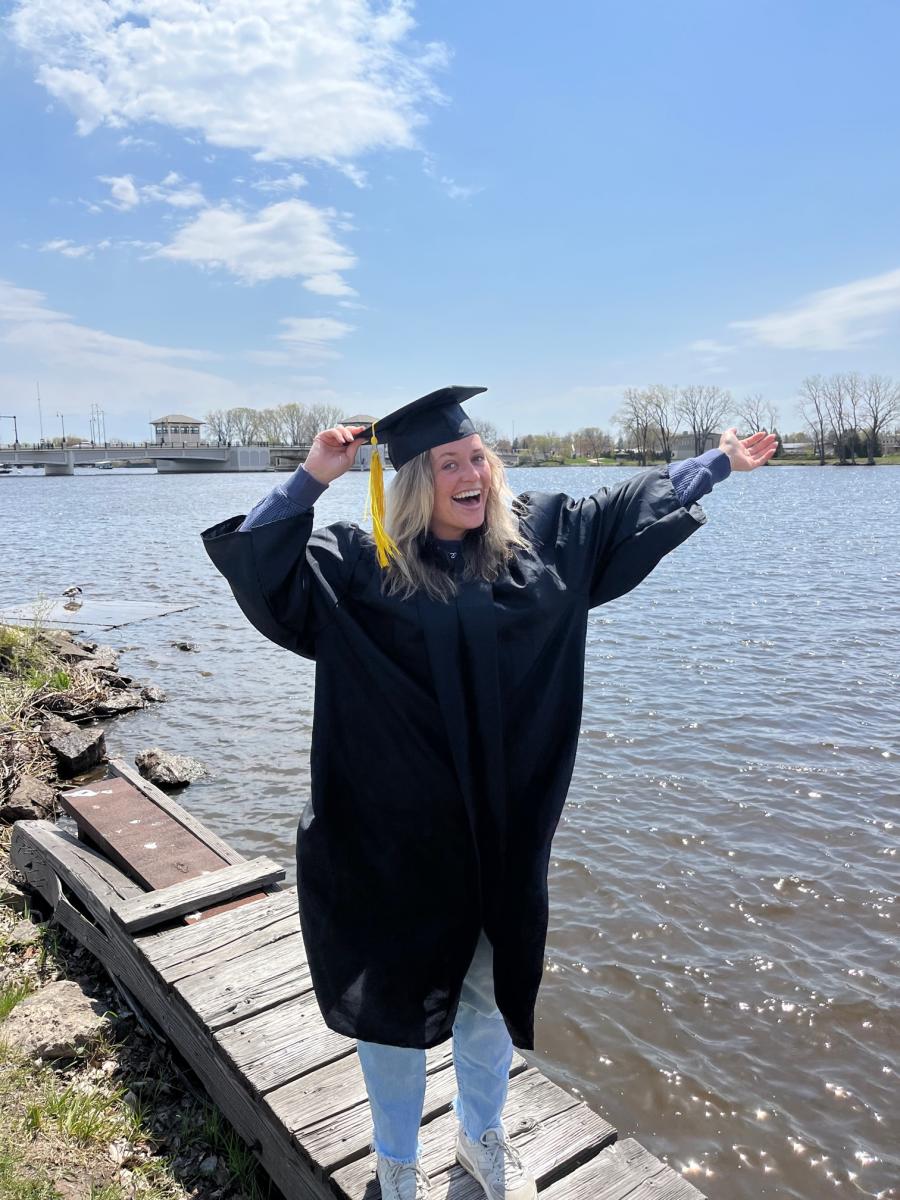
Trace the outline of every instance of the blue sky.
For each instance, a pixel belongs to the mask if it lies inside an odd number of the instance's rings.
[[[845,369],[900,375],[900,167],[898,163],[900,6],[892,2],[571,2],[552,7],[523,2],[395,4],[350,0],[53,0],[6,4],[0,51],[0,406],[18,415],[22,440],[38,436],[35,380],[40,380],[46,432],[58,432],[58,410],[70,431],[87,433],[90,404],[104,407],[109,435],[141,439],[152,415],[298,400],[378,413],[449,382],[489,386],[477,409],[507,432],[610,424],[626,386],[699,382],[763,396],[778,406],[785,431],[798,426],[793,399],[804,375]]]

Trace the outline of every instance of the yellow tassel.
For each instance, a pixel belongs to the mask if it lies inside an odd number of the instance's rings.
[[[373,450],[370,465],[369,489],[365,513],[366,518],[371,518],[378,563],[383,568],[387,567],[391,558],[399,557],[399,549],[386,530],[384,524],[385,503],[382,462],[377,447],[377,439],[373,423],[373,434],[370,440]]]

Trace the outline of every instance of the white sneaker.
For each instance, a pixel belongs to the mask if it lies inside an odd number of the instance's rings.
[[[418,1162],[411,1164],[398,1163],[390,1159],[377,1155],[377,1176],[381,1191],[382,1200],[427,1200],[430,1194],[430,1180]]]
[[[457,1160],[481,1185],[488,1200],[537,1200],[537,1190],[535,1182],[524,1166],[518,1153],[502,1130],[488,1130],[478,1142],[470,1141],[460,1128],[457,1144]]]

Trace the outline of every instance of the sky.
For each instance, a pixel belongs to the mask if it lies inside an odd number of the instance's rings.
[[[88,433],[91,404],[103,408],[108,438],[145,439],[149,420],[174,411],[200,418],[212,408],[324,402],[377,415],[448,383],[489,387],[471,408],[507,434],[611,425],[625,387],[706,383],[776,404],[784,433],[797,429],[796,392],[806,374],[853,370],[900,376],[900,73],[896,70],[900,7],[894,0],[659,0],[491,1],[275,0],[22,0],[0,8],[0,441],[12,441],[12,413],[22,442],[39,437],[38,382],[45,435]]]

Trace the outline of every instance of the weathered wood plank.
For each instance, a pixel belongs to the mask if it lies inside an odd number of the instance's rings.
[[[268,1094],[265,1098],[277,1117],[291,1129],[295,1139],[325,1171],[332,1171],[371,1150],[372,1120],[358,1056],[353,1055]],[[456,1093],[456,1077],[452,1063],[451,1042],[445,1042],[427,1051],[425,1098],[422,1125],[445,1112]],[[510,1069],[510,1075],[520,1074],[527,1066],[517,1054]]]
[[[101,849],[113,863],[148,889],[158,889],[231,865],[192,830],[188,829],[157,804],[121,777],[86,784],[60,794],[60,805],[75,819],[82,837]]]
[[[51,901],[58,895],[58,879],[73,887],[82,903],[95,920],[108,923],[110,906],[115,902],[144,894],[141,888],[110,863],[103,855],[46,821],[22,821],[14,826],[11,845],[11,859],[15,867],[28,877],[31,885],[48,896]]]
[[[355,1045],[354,1041],[327,1028],[322,1019],[314,993],[307,994],[277,1005],[220,1031],[216,1036],[216,1040],[238,1072],[261,1094],[280,1086],[308,1072],[352,1053]]]
[[[167,1032],[173,1044],[189,1062],[212,1099],[241,1136],[255,1152],[278,1188],[293,1200],[333,1200],[333,1194],[284,1129],[252,1095],[232,1069],[204,1025],[182,1003],[174,1002],[170,992],[124,930],[109,919],[107,905],[92,892],[99,879],[102,888],[111,886],[105,876],[96,874],[92,860],[100,856],[45,822],[21,822],[16,827],[13,840],[17,866],[26,876],[30,885],[43,892],[51,876],[56,873],[70,892],[100,921],[105,920],[110,943],[104,954],[104,964],[138,998],[151,1018]],[[105,869],[121,879],[121,874],[104,862]],[[137,887],[125,879],[123,893]]]
[[[277,942],[277,956],[267,945],[252,951],[207,974],[194,975],[179,981],[174,985],[176,991],[206,1025],[213,1031],[307,992],[312,986],[302,938],[298,934]]]
[[[704,1200],[703,1194],[670,1167],[656,1158],[631,1138],[626,1138],[605,1149],[597,1156],[568,1176],[554,1183],[541,1195],[543,1200],[626,1200],[684,1200]]]
[[[267,1094],[264,1101],[271,1109],[275,1118],[291,1131],[296,1141],[327,1173],[370,1150],[371,1118],[365,1086],[357,1055],[353,1053],[345,1058],[307,1074]],[[455,1089],[451,1044],[447,1042],[427,1052],[426,1067],[428,1074],[423,1116],[425,1122],[449,1104]]]
[[[169,982],[174,982],[192,975],[217,971],[226,964],[253,950],[267,946],[273,954],[279,953],[278,943],[282,940],[300,935],[299,915],[295,912],[278,920],[269,922],[262,928],[248,932],[238,941],[232,940],[186,959],[161,972],[162,977]]]
[[[250,905],[220,913],[205,922],[138,936],[135,943],[166,980],[172,981],[230,960],[283,935],[283,922],[293,920],[292,932],[300,931],[296,888],[273,892]],[[261,940],[253,942],[257,934],[261,935]],[[271,939],[267,936],[269,930],[274,930]]]
[[[527,1164],[539,1180],[551,1176],[572,1160],[579,1161],[586,1155],[593,1153],[615,1136],[615,1130],[585,1105],[558,1087],[534,1069],[529,1069],[511,1080],[504,1120],[515,1145],[527,1148]],[[451,1192],[455,1200],[466,1174],[454,1166],[458,1123],[454,1113],[446,1113],[424,1126],[421,1133],[423,1166],[432,1178],[432,1195],[441,1198]],[[375,1154],[338,1170],[332,1178],[348,1200],[375,1200]],[[472,1200],[482,1195],[476,1184]]]
[[[237,864],[231,864],[126,901],[117,902],[111,906],[112,915],[128,932],[135,933],[160,925],[203,908],[224,902],[270,885],[284,878],[285,869],[267,857],[261,856],[256,859]]]
[[[191,814],[166,793],[147,780],[130,764],[125,759],[114,758],[109,761],[109,768],[113,774],[127,781],[140,793],[194,835],[228,864],[244,861],[244,856],[235,850],[230,845]]]

